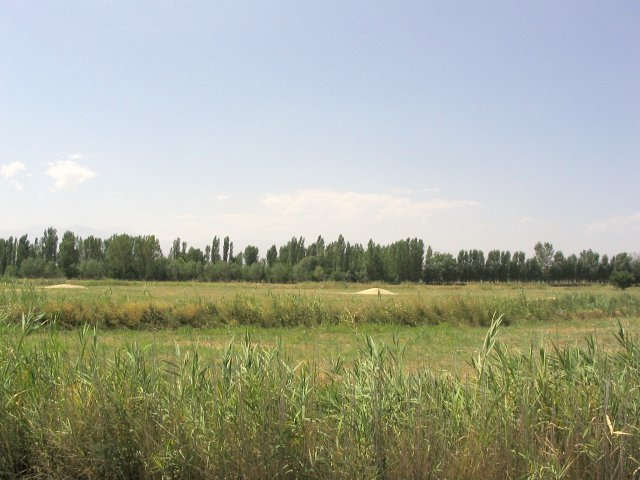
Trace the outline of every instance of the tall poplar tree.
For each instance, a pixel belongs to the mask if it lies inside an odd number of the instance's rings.
[[[46,263],[50,261],[55,262],[56,260],[58,248],[58,240],[57,231],[54,227],[50,227],[45,230],[41,239],[41,244],[42,254]]]
[[[225,263],[229,261],[229,244],[230,244],[228,235],[227,237],[226,235],[223,241],[223,255],[222,259]]]
[[[72,278],[78,276],[78,269],[80,258],[80,254],[78,246],[79,240],[72,231],[66,231],[63,235],[62,239],[60,243],[58,258],[59,265],[67,278]]]
[[[216,236],[215,235],[212,242],[211,253],[211,262],[215,264],[216,263],[220,262],[221,258],[220,253],[220,239]]]

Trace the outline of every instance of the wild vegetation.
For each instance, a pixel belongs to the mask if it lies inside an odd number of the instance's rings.
[[[366,296],[352,295],[358,290],[331,283],[320,290],[312,283],[293,288],[284,286],[233,284],[177,284],[129,282],[120,287],[107,281],[90,281],[86,290],[47,290],[33,283],[14,283],[0,289],[0,308],[9,322],[19,323],[23,315],[29,312],[41,316],[48,323],[67,328],[89,324],[104,328],[157,329],[187,326],[196,327],[248,326],[273,327],[380,324],[416,326],[449,323],[456,325],[488,326],[495,311],[503,315],[505,323],[559,320],[581,318],[625,318],[640,316],[640,298],[636,293],[619,292],[609,287],[562,288],[526,286],[486,286],[443,287],[409,286],[394,289],[401,294],[390,296]]]
[[[9,281],[0,288],[0,478],[582,478],[631,478],[640,467],[640,402],[636,399],[640,376],[640,348],[633,332],[640,314],[640,299],[633,289],[625,293],[606,285],[572,287],[541,284],[487,284],[432,286],[412,284],[389,286],[397,295],[354,296],[363,285],[347,283],[280,285],[254,283],[148,282],[102,280],[74,281],[85,289],[46,290],[43,286],[59,281]],[[596,321],[609,324],[625,321],[617,330],[615,347],[589,335],[580,346],[561,340],[559,330]],[[297,337],[324,338],[333,348],[297,351],[293,358],[287,345]],[[525,332],[539,324],[554,329],[557,343],[526,343]],[[222,346],[212,330],[234,336],[250,330],[263,340],[261,347],[248,337]],[[358,332],[359,347],[334,348],[340,328]],[[480,326],[490,330],[473,354],[468,345]],[[387,344],[368,336],[379,325]],[[505,333],[510,343],[500,343],[500,328],[516,329]],[[450,359],[458,362],[462,350],[468,363],[451,367]],[[441,326],[457,329],[444,341]],[[401,342],[412,342],[409,359]]]
[[[168,255],[164,256],[157,238],[153,235],[141,236],[115,235],[105,240],[91,236],[83,239],[67,230],[59,241],[56,229],[50,227],[31,243],[27,235],[0,240],[0,276],[34,278],[48,278],[57,277],[93,279],[101,278],[176,281],[198,280],[205,281],[239,281],[282,283],[325,280],[363,282],[422,282],[433,284],[464,282],[505,282],[600,283],[607,282],[613,273],[616,280],[625,276],[625,283],[615,283],[623,287],[640,282],[640,260],[627,253],[618,253],[611,258],[590,250],[566,256],[548,243],[539,242],[534,246],[535,256],[528,258],[522,250],[516,252],[493,250],[486,254],[481,250],[461,250],[457,255],[435,252],[420,239],[415,238],[397,241],[388,245],[380,245],[371,240],[365,246],[347,241],[340,235],[337,240],[327,244],[322,236],[308,246],[303,237],[294,237],[281,247],[271,246],[262,259],[256,246],[249,245],[241,252],[234,251],[234,245],[228,236],[221,240],[217,235],[203,250],[189,245],[178,238],[174,241]]]
[[[0,321],[0,474],[5,478],[532,478],[598,479],[603,478],[631,478],[639,472],[640,430],[640,348],[636,337],[621,325],[617,333],[618,351],[603,353],[591,337],[580,347],[531,348],[524,353],[512,352],[500,342],[500,319],[495,317],[482,344],[471,360],[472,374],[462,377],[423,369],[409,372],[403,367],[403,348],[397,344],[385,345],[366,337],[354,362],[347,365],[338,357],[327,361],[324,367],[315,362],[291,363],[285,347],[259,348],[248,339],[230,345],[219,355],[211,355],[205,347],[177,348],[169,355],[133,343],[115,350],[105,349],[97,331],[87,327],[79,329],[75,341],[51,329],[39,334],[42,317],[28,312],[18,326]]]

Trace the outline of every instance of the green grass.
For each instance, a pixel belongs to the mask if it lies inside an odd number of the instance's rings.
[[[507,324],[522,322],[594,318],[631,317],[640,315],[640,296],[636,290],[622,293],[609,287],[550,287],[546,285],[477,285],[442,287],[411,285],[389,286],[398,295],[387,297],[352,295],[368,285],[314,284],[291,285],[233,284],[180,284],[128,282],[84,282],[85,290],[44,290],[41,285],[28,283],[7,285],[0,289],[0,307],[7,315],[8,321],[17,322],[22,314],[29,311],[43,313],[48,321],[67,327],[77,327],[88,323],[104,328],[122,327],[136,329],[178,328],[182,326],[210,327],[256,326],[273,328],[299,326],[385,324],[420,326],[443,323],[488,326],[494,313],[502,314]]]
[[[619,290],[607,285],[557,286],[540,283],[523,284],[515,283],[494,284],[488,283],[471,283],[464,285],[433,285],[407,284],[394,285],[376,284],[364,284],[344,282],[313,282],[294,284],[278,284],[238,282],[225,283],[187,282],[154,282],[103,280],[49,280],[25,280],[9,282],[0,285],[0,289],[43,287],[61,283],[68,283],[87,287],[87,290],[50,290],[49,294],[70,297],[93,298],[103,296],[126,297],[132,300],[148,299],[148,298],[168,300],[178,298],[200,297],[216,300],[238,294],[264,297],[273,293],[304,294],[312,293],[327,298],[338,299],[345,293],[353,293],[372,287],[384,288],[403,296],[418,296],[422,298],[429,298],[456,295],[493,296],[516,298],[524,294],[530,298],[548,297],[566,293],[578,292],[608,295],[615,295]]]
[[[558,288],[541,285],[391,286],[394,297],[362,297],[349,294],[369,286],[332,284],[274,285],[85,282],[86,290],[44,290],[40,284],[13,284],[0,287],[0,478],[376,478],[464,478],[565,479],[632,478],[640,466],[640,345],[635,336],[640,329],[640,299],[636,290],[623,293],[603,286]]]
[[[539,323],[532,329],[516,324],[505,326],[495,318],[489,330],[463,325],[446,324],[429,327],[396,327],[388,325],[364,325],[356,331],[344,325],[314,328],[272,329],[243,328],[158,331],[94,330],[89,327],[68,331],[42,326],[43,315],[23,315],[18,323],[0,322],[0,478],[446,478],[561,478],[572,479],[631,478],[640,466],[640,343],[636,340],[638,319],[623,322],[624,329],[610,321]],[[438,357],[459,353],[468,363],[461,375],[424,367],[425,354],[439,348]],[[297,344],[303,347],[299,353],[289,350]],[[341,351],[350,352],[350,358],[342,358]]]
[[[293,362],[322,363],[330,359],[340,357],[349,365],[358,357],[358,347],[367,336],[386,344],[399,343],[404,347],[404,366],[410,370],[428,368],[462,374],[469,371],[469,360],[477,351],[486,332],[485,327],[443,324],[413,327],[383,324],[343,325],[282,327],[265,329],[256,326],[194,329],[190,327],[167,330],[146,330],[112,329],[97,332],[104,348],[117,350],[136,343],[142,348],[149,348],[162,355],[171,355],[178,346],[183,352],[198,348],[201,356],[219,355],[228,347],[229,343],[238,342],[248,334],[254,344],[266,348],[275,348],[280,342],[287,346],[287,353]],[[521,352],[531,348],[550,348],[552,344],[563,346],[577,346],[588,336],[594,336],[603,350],[610,352],[619,347],[613,336],[617,329],[617,321],[610,319],[598,319],[578,320],[574,319],[560,322],[537,322],[532,324],[518,323],[502,327],[501,339],[513,352]],[[62,330],[57,333],[59,338],[72,344],[77,334],[76,330]],[[640,318],[630,318],[625,321],[632,326],[640,325]]]

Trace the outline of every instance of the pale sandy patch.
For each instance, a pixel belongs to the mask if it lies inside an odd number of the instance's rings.
[[[45,287],[43,288],[48,289],[86,289],[86,287],[78,285],[66,284],[56,284],[58,285],[53,285]]]
[[[384,289],[378,288],[372,288],[364,290],[355,293],[358,295],[394,295],[396,294],[392,292]]]

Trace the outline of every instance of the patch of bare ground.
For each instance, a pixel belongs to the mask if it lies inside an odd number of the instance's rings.
[[[55,284],[57,285],[53,285],[45,287],[43,288],[47,289],[86,289],[86,287],[80,285],[66,284]]]
[[[364,290],[355,293],[355,294],[360,295],[394,295],[396,294],[392,292],[384,289],[378,288],[372,288]]]

